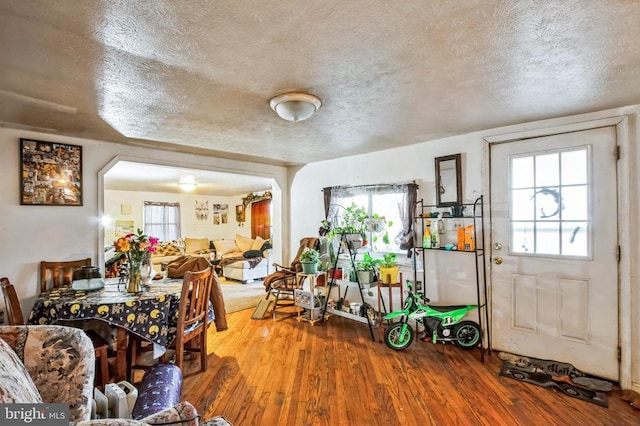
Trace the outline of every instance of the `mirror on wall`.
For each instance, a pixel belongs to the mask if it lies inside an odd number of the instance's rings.
[[[450,207],[462,204],[461,162],[461,153],[452,155],[435,158],[436,190],[436,203],[438,207]]]

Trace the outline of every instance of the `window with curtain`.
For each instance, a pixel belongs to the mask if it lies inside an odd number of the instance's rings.
[[[144,201],[144,234],[156,237],[160,241],[171,241],[179,239],[181,236],[180,211],[180,207],[179,203],[150,202]]]
[[[392,251],[396,252],[410,249],[413,245],[413,234],[412,229],[413,217],[417,195],[417,185],[413,183],[406,184],[389,184],[325,188],[325,212],[327,219],[331,222],[338,222],[344,208],[354,203],[365,208],[369,216],[377,215],[385,217],[387,224],[386,228],[389,238],[389,244],[385,244],[382,240],[382,235],[370,232],[368,238],[373,244],[373,249],[381,251]]]
[[[270,221],[271,213],[271,200],[263,200],[251,203],[251,238],[255,239],[258,236],[266,240],[271,238],[271,225]]]

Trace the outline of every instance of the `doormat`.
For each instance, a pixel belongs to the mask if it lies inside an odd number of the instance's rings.
[[[266,313],[273,301],[271,300],[266,300],[264,299],[259,302],[251,318],[254,319],[258,319],[260,320],[264,319]]]
[[[612,389],[612,383],[589,376],[577,369],[573,365],[566,363],[520,356],[503,352],[499,352],[498,357],[503,360],[500,375],[535,385],[559,390],[568,396],[602,406],[608,407],[606,392]]]

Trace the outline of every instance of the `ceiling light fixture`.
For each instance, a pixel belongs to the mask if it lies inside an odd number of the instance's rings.
[[[282,119],[289,121],[296,122],[305,120],[309,118],[320,108],[321,104],[320,99],[313,95],[302,92],[289,92],[273,97],[270,101],[270,106]]]
[[[191,192],[195,189],[197,185],[194,180],[193,177],[186,177],[179,182],[178,185],[183,191],[187,192]]]

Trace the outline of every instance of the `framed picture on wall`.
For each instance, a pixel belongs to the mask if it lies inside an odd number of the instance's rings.
[[[56,143],[20,138],[20,205],[83,206],[82,189],[82,147],[75,145]]]
[[[245,221],[245,206],[243,205],[236,205],[236,222],[237,222],[241,223]]]
[[[134,220],[115,220],[115,237],[123,237],[131,233],[135,233],[134,226]]]

